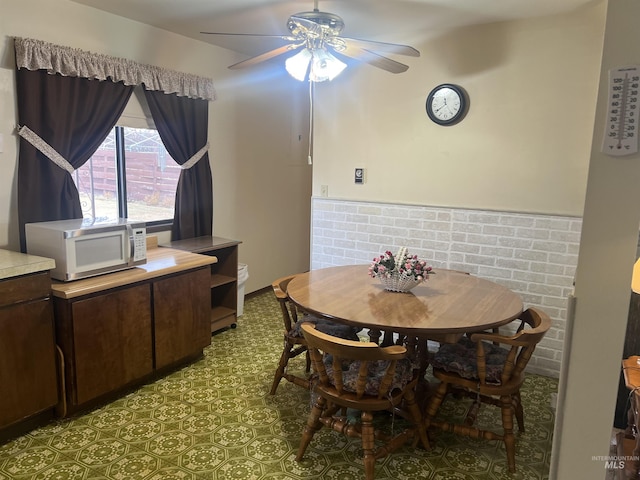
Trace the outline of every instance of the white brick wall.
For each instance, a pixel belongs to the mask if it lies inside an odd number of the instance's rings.
[[[459,269],[501,284],[520,294],[526,307],[535,305],[548,313],[554,321],[552,327],[536,350],[528,368],[532,372],[559,378],[566,319],[567,296],[572,292],[582,224],[582,218],[403,205],[337,200],[315,197],[312,201],[312,240],[311,269],[333,266],[368,263],[385,250],[407,246],[411,252],[426,260],[436,268]]]

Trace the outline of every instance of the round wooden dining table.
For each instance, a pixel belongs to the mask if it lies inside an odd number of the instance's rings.
[[[288,285],[287,292],[291,301],[304,311],[342,323],[378,332],[393,332],[421,339],[432,339],[442,342],[456,342],[464,333],[496,328],[517,318],[523,312],[523,302],[520,296],[507,288],[491,281],[461,272],[443,269],[435,269],[428,279],[406,293],[387,291],[377,279],[368,276],[368,265],[350,265],[318,269],[297,275]]]

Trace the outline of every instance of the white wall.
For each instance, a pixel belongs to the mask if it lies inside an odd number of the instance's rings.
[[[634,0],[609,0],[602,63],[599,79],[600,84],[592,143],[581,240],[576,278],[576,305],[572,333],[567,342],[566,368],[561,379],[559,414],[556,420],[552,472],[557,479],[573,478],[600,480],[604,478],[605,461],[608,454],[629,305],[631,279],[636,253],[640,215],[640,153],[620,158],[605,156],[600,151],[607,115],[608,69],[629,65],[640,65],[640,31],[637,27],[637,21],[640,17],[640,3]]]
[[[250,282],[256,274],[257,280],[249,291],[269,285],[278,277],[308,270],[310,242],[310,209],[312,168],[307,161],[308,135],[307,85],[294,80],[282,71],[274,77],[272,68],[254,69],[246,73],[246,81],[241,88],[236,84],[233,88],[242,92],[242,101],[235,104],[237,119],[235,137],[237,180],[234,191],[236,210],[235,215],[229,219],[243,243],[240,248],[241,262],[248,263]],[[226,177],[219,176],[219,182],[226,182]]]
[[[19,249],[16,198],[17,137],[14,130],[17,123],[14,71],[13,36],[28,37],[212,78],[219,98],[210,104],[209,136],[214,188],[214,233],[219,236],[241,240],[240,261],[249,265],[250,277],[244,290],[248,293],[270,284],[275,277],[307,269],[308,263],[309,239],[309,202],[311,187],[311,169],[306,163],[306,135],[298,142],[298,131],[306,133],[305,118],[304,91],[300,92],[300,85],[281,71],[270,72],[271,78],[262,77],[260,70],[235,72],[225,67],[241,59],[232,52],[64,0],[0,0],[0,134],[3,138],[3,148],[0,154],[0,246],[15,250]],[[278,243],[283,249],[269,248]]]
[[[409,64],[408,72],[396,75],[365,65],[348,70],[330,83],[320,84],[317,89],[317,119],[313,192],[319,197],[322,185],[328,185],[328,195],[335,198],[409,204],[574,215],[582,215],[604,21],[604,6],[600,3],[574,12],[556,16],[463,28],[433,35],[421,44],[414,44],[421,52],[420,58],[394,57]],[[430,121],[425,113],[425,99],[430,90],[440,83],[456,83],[465,88],[470,95],[470,109],[465,119],[456,126],[442,127]],[[365,185],[354,185],[354,167],[366,167]]]

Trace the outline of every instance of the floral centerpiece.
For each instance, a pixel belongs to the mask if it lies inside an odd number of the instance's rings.
[[[433,274],[432,268],[423,260],[418,259],[417,255],[410,255],[406,247],[401,247],[395,257],[390,251],[386,251],[380,256],[374,258],[369,268],[369,275],[374,278],[378,278],[385,288],[391,291],[406,292],[413,288],[423,281],[427,280],[429,274]]]

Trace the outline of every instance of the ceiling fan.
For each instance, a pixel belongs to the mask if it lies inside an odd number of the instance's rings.
[[[347,65],[337,57],[344,57],[369,64],[392,73],[401,73],[407,70],[408,66],[380,54],[394,54],[418,57],[420,52],[411,46],[345,37],[339,35],[345,26],[342,18],[332,13],[318,11],[318,0],[314,0],[314,10],[302,12],[290,16],[287,23],[290,35],[269,35],[234,33],[202,32],[201,34],[250,36],[266,38],[278,38],[288,42],[287,44],[229,66],[230,69],[238,69],[252,66],[281,55],[296,53],[288,56],[285,65],[288,72],[295,78],[302,81],[308,78],[311,83],[334,79]]]

